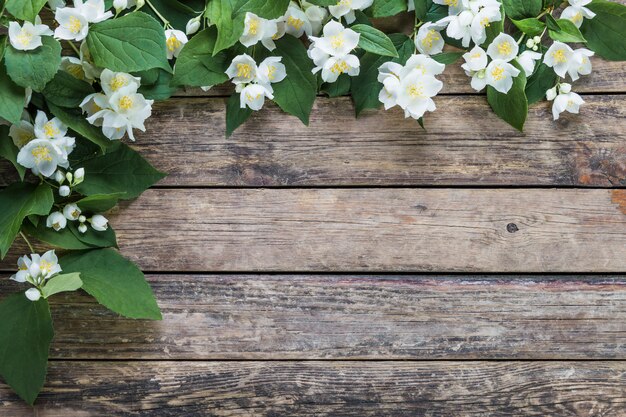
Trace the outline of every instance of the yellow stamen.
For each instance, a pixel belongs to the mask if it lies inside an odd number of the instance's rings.
[[[133,105],[133,99],[129,96],[124,96],[120,99],[119,104],[120,108],[127,110],[129,110]]]
[[[337,35],[331,36],[330,39],[332,48],[336,49],[341,47],[344,43],[344,41],[343,34],[339,34]]]
[[[80,20],[76,17],[74,16],[70,16],[68,26],[68,28],[73,34],[77,34],[82,29],[83,25]]]
[[[554,51],[551,54],[551,55],[555,62],[560,63],[565,63],[566,61],[566,59],[565,52],[561,49]]]
[[[413,84],[407,87],[407,94],[413,98],[417,98],[424,97],[423,89],[422,85]]]
[[[505,41],[503,42],[502,42],[497,46],[498,50],[501,55],[507,55],[511,54],[512,50],[512,47],[510,43],[511,42]]]
[[[491,74],[494,80],[498,81],[501,80],[506,77],[505,72],[503,67],[497,66],[492,70]]]
[[[304,23],[305,22],[300,19],[292,17],[294,16],[289,16],[287,19],[286,23],[290,26],[296,29],[296,30],[300,30],[304,24]]]
[[[238,77],[249,78],[251,77],[252,68],[249,64],[239,63],[237,65],[237,75]]]
[[[111,80],[110,85],[112,91],[116,91],[125,86],[128,85],[128,78],[121,74],[118,74]]]
[[[432,48],[435,41],[438,40],[438,32],[432,29],[428,31],[428,32],[422,41],[422,44],[428,48],[428,49]]]
[[[32,149],[31,152],[32,155],[35,159],[36,163],[39,163],[43,161],[52,161],[52,157],[50,156],[50,152],[48,148],[44,146],[40,145]]]
[[[53,267],[53,266],[50,262],[43,260],[41,260],[39,264],[40,268],[43,273],[47,273],[51,271]]]
[[[246,93],[246,98],[248,102],[252,102],[260,98],[261,96],[261,94],[257,94],[256,96],[252,96],[250,93]]]
[[[581,12],[578,12],[571,16],[570,20],[574,23],[578,23],[582,21],[583,20],[583,16]]]
[[[334,64],[330,69],[332,73],[339,74],[346,73],[349,69],[349,67],[345,61],[339,61]]]
[[[458,0],[445,0],[444,2],[446,6],[451,6],[456,7],[458,4]]]
[[[55,124],[51,121],[50,121],[46,123],[45,123],[43,127],[44,132],[47,137],[52,137],[56,136],[60,134],[60,131]]]
[[[169,51],[172,52],[176,51],[178,49],[182,46],[182,42],[178,40],[176,36],[175,35],[171,35],[166,41],[166,45]]]
[[[23,29],[22,29],[16,37],[18,43],[21,45],[25,47],[29,45],[33,38],[33,34]]]
[[[490,23],[489,18],[485,17],[481,19],[480,23],[482,27],[489,27],[490,25]]]
[[[277,70],[275,66],[269,66],[268,69],[268,79],[270,80],[274,80],[275,78],[275,74]]]

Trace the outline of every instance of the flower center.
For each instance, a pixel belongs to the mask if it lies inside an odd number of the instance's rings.
[[[423,91],[423,87],[420,83],[420,85],[416,84],[412,84],[408,86],[407,91],[408,95],[413,98],[417,98],[424,97]]]
[[[331,38],[330,39],[332,48],[336,49],[341,47],[342,45],[343,47],[344,41],[343,34],[339,34],[337,35],[331,36]]]
[[[120,99],[119,104],[120,108],[124,109],[125,110],[129,110],[133,105],[133,99],[129,96],[124,96]]]
[[[349,69],[348,64],[344,61],[339,61],[334,64],[331,68],[331,72],[338,74],[346,73]]]
[[[577,12],[572,16],[570,20],[574,23],[578,23],[578,22],[582,21],[583,17],[582,13],[581,12]]]
[[[18,43],[23,46],[28,46],[32,40],[33,39],[33,35],[31,32],[27,31],[23,28],[16,37]]]
[[[422,44],[428,48],[432,48],[433,46],[434,41],[436,41],[438,37],[436,31],[432,29],[428,31],[428,32],[422,41]]]
[[[249,78],[251,77],[252,67],[248,64],[238,63],[237,66],[237,75],[238,77]]]
[[[125,86],[128,84],[127,78],[120,74],[118,74],[111,80],[110,85],[112,91],[116,91]]]
[[[31,153],[33,157],[34,157],[36,162],[39,163],[43,161],[52,161],[52,156],[51,158],[50,152],[48,148],[42,145],[32,148]]]
[[[170,52],[174,52],[175,51],[182,46],[181,40],[180,42],[175,35],[172,35],[167,39],[166,44],[167,47]]]
[[[566,61],[566,59],[564,51],[562,49],[558,49],[560,50],[553,51],[551,55],[554,60],[558,63],[565,63]]]
[[[444,0],[445,5],[447,6],[451,6],[456,7],[458,4],[458,0]]]
[[[41,271],[45,274],[49,273],[52,269],[53,265],[49,262],[44,260],[41,260],[39,264]]]
[[[68,29],[74,34],[77,34],[81,30],[83,26],[81,22],[78,18],[74,16],[70,16],[68,25]]]
[[[60,131],[55,124],[51,121],[50,121],[46,123],[45,123],[43,128],[45,135],[49,137],[53,137],[61,133],[60,132]]]
[[[300,19],[292,17],[294,16],[289,16],[287,19],[287,24],[292,27],[298,30],[300,30],[304,24],[304,23],[305,22]]]
[[[352,4],[352,0],[341,0],[336,4],[339,6],[346,6],[350,7]]]
[[[275,74],[277,70],[275,66],[269,66],[268,68],[268,72],[267,76],[269,80],[274,80],[275,76]]]
[[[250,93],[246,93],[246,98],[248,102],[252,102],[260,98],[261,96],[261,94],[257,94],[256,96],[251,95]]]
[[[507,55],[511,54],[512,50],[512,48],[510,42],[506,41],[501,43],[498,46],[498,50],[501,55]]]
[[[504,68],[497,66],[492,70],[491,74],[494,80],[498,81],[503,79],[504,77],[505,79]]]
[[[481,19],[480,23],[482,27],[488,27],[490,26],[490,22],[488,17],[485,17]]]

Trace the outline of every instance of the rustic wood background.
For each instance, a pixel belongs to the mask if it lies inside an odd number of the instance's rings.
[[[458,65],[450,66],[443,76],[446,88],[436,100],[438,110],[426,117],[427,133],[397,111],[370,111],[356,121],[349,98],[318,99],[308,128],[270,104],[228,140],[224,136],[226,86],[204,94],[193,89],[157,106],[147,132],[139,137],[134,147],[169,176],[137,200],[123,205],[111,220],[119,235],[121,251],[142,267],[154,289],[165,318],[159,323],[118,318],[81,293],[56,297],[52,305],[56,329],[47,384],[34,408],[27,407],[4,385],[0,385],[0,415],[13,417],[152,416],[465,416],[626,416],[626,65],[595,59],[593,74],[574,85],[587,102],[579,116],[567,114],[552,122],[549,102],[533,106],[523,135],[493,116],[483,95],[473,93]],[[0,267],[7,278],[22,247],[18,247]],[[19,287],[4,278],[0,283],[0,298]],[[13,175],[1,165],[0,186]]]

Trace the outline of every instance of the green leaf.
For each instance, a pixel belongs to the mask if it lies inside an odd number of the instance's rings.
[[[161,15],[165,16],[171,25],[176,29],[183,31],[185,31],[187,22],[202,12],[205,6],[205,0],[185,0],[181,1],[173,0],[151,0],[151,4],[158,10]],[[158,20],[159,19],[155,12],[149,7],[143,7],[141,10]]]
[[[80,278],[80,273],[72,273],[68,274],[64,274],[58,275],[48,280],[46,284],[42,289],[42,293],[44,298],[48,298],[53,295],[58,293],[65,292],[75,291],[81,288],[82,284],[82,280]]]
[[[542,9],[542,0],[502,0],[504,10],[507,16],[512,19],[519,20],[526,18],[533,17],[537,17],[541,13]]]
[[[351,91],[357,117],[364,109],[375,109],[379,108],[381,104],[378,97],[382,86],[378,81],[378,68],[385,62],[389,61],[389,58],[366,52],[360,59],[361,64],[359,76],[353,77]]]
[[[490,105],[496,114],[502,119],[518,130],[523,132],[523,127],[527,117],[528,109],[528,102],[525,94],[526,80],[526,76],[524,70],[515,60],[510,63],[520,70],[520,74],[513,80],[513,84],[510,90],[505,94],[499,92],[489,85],[487,91],[487,98]]]
[[[124,197],[126,193],[115,193],[111,194],[98,194],[92,195],[85,197],[78,201],[76,203],[80,209],[84,212],[93,213],[99,213],[104,212],[109,210],[117,205],[118,201]]]
[[[287,10],[290,0],[237,0],[233,9],[234,14],[244,14],[247,12],[253,13],[260,17],[267,19],[276,19],[283,16]]]
[[[13,124],[19,123],[26,102],[24,89],[13,82],[9,77],[6,71],[5,65],[0,60],[0,118],[3,118]]]
[[[394,16],[407,10],[407,0],[381,0],[374,0],[372,7],[372,16],[376,18]],[[414,0],[408,0],[409,2]]]
[[[59,70],[52,81],[48,83],[42,92],[47,101],[61,107],[73,108],[78,107],[87,96],[95,92],[92,86],[88,83],[78,79],[63,70]]]
[[[80,109],[72,109],[60,107],[55,105],[51,102],[48,102],[48,107],[52,114],[59,119],[72,130],[100,147],[102,151],[113,146],[116,143],[110,140],[102,133],[101,128],[90,124],[82,113]]]
[[[276,48],[271,54],[282,57],[282,62],[285,66],[287,75],[285,79],[272,85],[274,89],[274,100],[282,110],[297,117],[307,126],[309,122],[309,117],[316,97],[317,89],[316,76],[312,73],[313,65],[302,42],[295,38],[290,36],[286,36],[276,41]]]
[[[542,100],[546,97],[546,91],[554,86],[557,81],[557,76],[552,68],[549,67],[542,63],[540,63],[533,74],[528,78],[525,90],[529,105]]]
[[[36,226],[26,221],[23,226],[23,230],[27,235],[56,248],[71,250],[76,250],[91,249],[94,247],[83,242],[76,237],[68,227],[57,232],[51,228],[46,227],[45,221],[40,221]]]
[[[228,137],[251,116],[252,110],[248,108],[240,108],[240,95],[237,93],[233,93],[230,97],[227,102],[226,111],[226,137]]]
[[[126,317],[140,319],[149,319],[160,320],[162,316],[151,289],[143,274],[135,264],[121,256],[118,252],[112,249],[98,249],[94,250],[70,253],[59,260],[64,273],[80,272],[84,290],[91,295],[101,304],[113,311]]]
[[[21,165],[17,161],[17,157],[19,150],[14,144],[9,135],[9,127],[5,125],[0,125],[0,156],[6,159],[11,162],[16,169],[19,175],[21,180],[23,180],[25,175],[26,169]]]
[[[412,39],[405,35],[401,33],[393,33],[389,35],[389,36],[398,52],[399,57],[392,61],[405,65],[407,61],[413,54],[415,50],[415,45]]]
[[[319,6],[332,6],[337,4],[337,0],[308,0],[308,3]]]
[[[427,21],[427,16],[429,11],[433,6],[433,0],[408,0],[413,1],[414,5],[415,13],[416,16],[419,21]]]
[[[48,215],[54,202],[53,194],[51,188],[45,184],[14,183],[0,192],[0,222],[0,257],[4,258],[18,233],[23,221],[27,216],[34,215]]]
[[[42,36],[42,45],[36,49],[31,51],[23,51],[17,50],[11,46],[7,47],[5,53],[5,62],[8,75],[16,84],[25,88],[31,88],[35,91],[39,92],[43,90],[47,83],[53,79],[56,74],[61,62],[61,46],[59,42],[50,36]]]
[[[233,4],[236,0],[213,0],[208,3],[205,15],[217,28],[217,38],[214,45],[213,56],[221,51],[228,48],[236,43],[243,33],[244,25],[245,13],[234,17]]]
[[[626,6],[617,3],[601,0],[594,0],[592,3],[586,6],[597,15],[592,19],[585,19],[581,27],[581,31],[587,42],[588,47],[602,57],[609,60],[618,61],[622,61],[626,60],[626,35],[625,31],[626,25]]]
[[[338,78],[336,82],[332,83],[326,83],[322,84],[321,91],[325,93],[330,97],[335,97],[347,95],[349,94],[351,86],[351,77],[347,74],[341,74]]]
[[[68,224],[67,228],[78,240],[92,248],[102,248],[117,247],[117,243],[115,231],[110,226],[104,231],[97,231],[90,227],[89,226],[85,233],[78,232],[78,223],[73,222]]]
[[[150,165],[143,157],[126,145],[118,142],[108,153],[83,161],[82,166],[85,170],[85,180],[74,189],[84,195],[126,193],[123,199],[130,199],[135,198],[148,188],[165,176]]]
[[[369,52],[383,56],[398,57],[398,53],[394,45],[387,35],[377,29],[367,25],[358,24],[351,27],[351,29],[360,34],[359,47]]]
[[[177,91],[176,87],[171,86],[172,74],[168,71],[159,68],[150,71],[156,70],[158,75],[155,82],[149,84],[143,83],[137,91],[142,94],[146,97],[144,98],[160,101],[166,100],[172,96]]]
[[[23,292],[9,296],[0,303],[0,355],[0,374],[19,396],[29,404],[33,404],[45,381],[50,344],[53,338],[54,332],[48,302],[43,298],[35,302],[28,300]]]
[[[533,36],[541,35],[545,28],[546,24],[538,19],[536,18],[525,18],[527,19],[518,20],[510,19],[516,27],[525,34],[532,37]]]
[[[16,18],[22,20],[26,20],[34,23],[35,18],[39,13],[45,4],[47,0],[6,0],[5,5],[7,11]]]
[[[586,42],[586,40],[583,36],[580,31],[570,20],[566,19],[558,19],[557,22],[560,28],[559,31],[548,30],[549,36],[554,40],[564,42],[578,42],[576,43]]]
[[[465,53],[463,52],[444,52],[442,53],[431,56],[433,57],[431,58],[438,62],[447,65],[452,64],[458,60]]]
[[[164,30],[160,23],[150,16],[142,12],[134,12],[121,17],[90,25],[89,33],[86,40],[90,52],[96,66],[109,69],[113,71],[132,72],[148,70],[152,68],[160,68],[171,71],[167,58]]]
[[[546,20],[546,25],[548,29],[548,30],[557,31],[557,32],[561,30],[561,29],[558,23],[550,13],[545,16]]]
[[[215,44],[217,37],[217,31],[215,27],[211,27],[196,34],[182,49],[177,59],[175,69],[175,73],[172,81],[172,85],[179,86],[188,86],[197,87],[217,85],[228,80],[228,76],[225,73],[228,63],[224,52],[213,55]]]

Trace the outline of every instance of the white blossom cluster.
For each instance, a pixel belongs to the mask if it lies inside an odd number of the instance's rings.
[[[330,21],[323,27],[323,37],[318,37],[310,36],[311,43],[308,52],[309,57],[313,60],[315,66],[313,73],[321,72],[321,77],[323,81],[331,83],[336,81],[341,74],[347,74],[351,76],[357,76],[360,72],[360,62],[358,57],[352,53],[359,43],[360,35],[351,29],[345,28],[341,23],[334,21]]]
[[[260,110],[263,106],[265,98],[273,99],[273,89],[271,84],[282,81],[287,76],[285,66],[281,63],[282,57],[268,57],[257,66],[255,60],[247,54],[243,54],[234,58],[226,73],[236,87],[236,91],[240,93],[240,108],[246,108],[247,107],[253,110]]]
[[[9,278],[19,283],[25,283],[27,282],[36,287],[28,289],[25,293],[26,297],[32,301],[36,301],[40,299],[42,295],[39,288],[49,279],[59,274],[62,270],[58,263],[58,259],[53,249],[43,255],[33,254],[30,256],[23,256],[19,258],[17,262],[18,268],[18,272]]]

